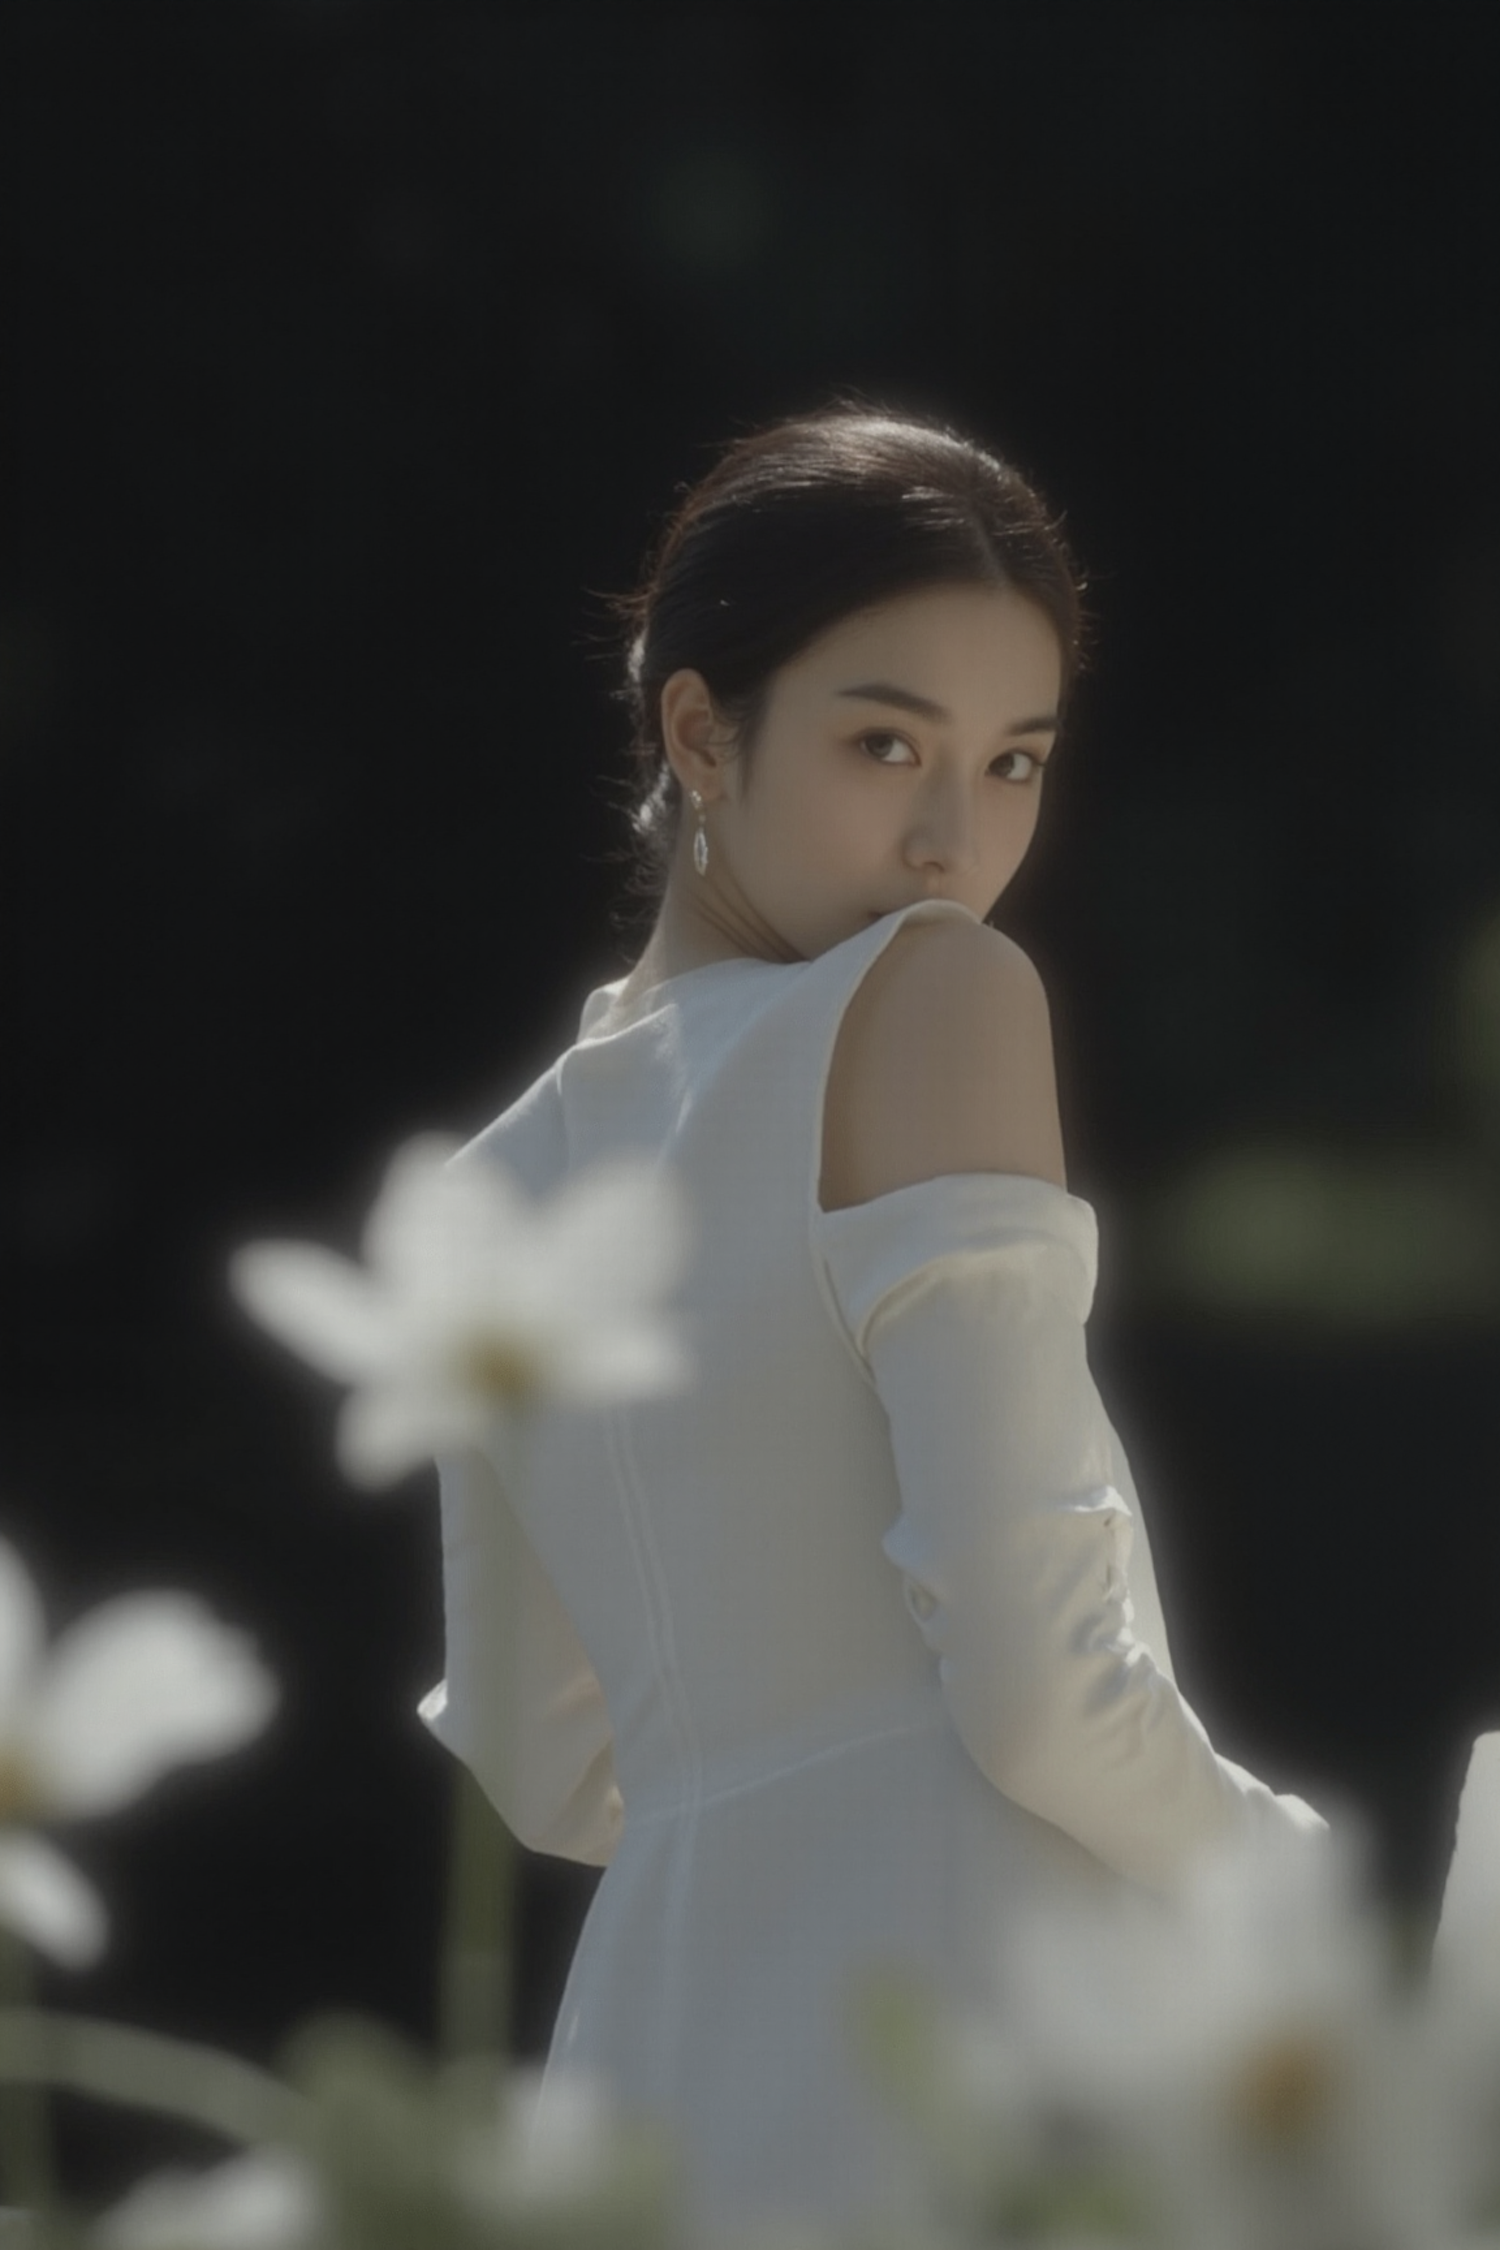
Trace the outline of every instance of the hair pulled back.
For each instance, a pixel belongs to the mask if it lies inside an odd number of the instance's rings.
[[[618,692],[632,717],[629,893],[657,905],[666,886],[680,823],[683,793],[665,755],[660,722],[661,689],[674,672],[687,667],[701,673],[750,783],[755,745],[774,674],[841,619],[905,593],[943,584],[1009,587],[1037,602],[1052,622],[1060,645],[1064,705],[1081,657],[1081,583],[1059,528],[1037,492],[1015,467],[938,422],[841,401],[817,412],[785,419],[736,440],[681,502],[667,523],[638,590],[610,605],[627,635],[625,684]]]

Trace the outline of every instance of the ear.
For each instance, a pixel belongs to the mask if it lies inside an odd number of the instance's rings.
[[[662,687],[660,701],[660,727],[666,756],[683,790],[698,789],[710,803],[723,792],[726,752],[730,738],[722,724],[702,674],[686,667],[671,674]]]

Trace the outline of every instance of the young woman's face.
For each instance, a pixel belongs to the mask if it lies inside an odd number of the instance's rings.
[[[734,757],[687,781],[702,793],[711,856],[707,876],[685,875],[695,915],[742,950],[769,959],[813,958],[884,914],[927,896],[957,900],[983,919],[1015,874],[1030,844],[1040,809],[1042,774],[1057,732],[1061,661],[1055,629],[1040,606],[1011,590],[947,585],[900,597],[837,623],[773,677],[749,777]],[[668,682],[662,714],[691,715],[694,690]],[[685,831],[695,826],[691,806],[684,808]]]

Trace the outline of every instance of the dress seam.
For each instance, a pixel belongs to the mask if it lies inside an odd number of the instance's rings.
[[[908,1723],[833,1742],[764,1773],[709,1790],[697,1789],[692,1800],[694,1812],[776,1785],[822,1763],[888,1743],[907,1740],[934,1733],[946,1734],[952,1725],[944,1712],[936,1709]],[[679,1816],[683,1808],[679,1801],[642,1806],[638,1799],[627,1814],[640,1822]]]

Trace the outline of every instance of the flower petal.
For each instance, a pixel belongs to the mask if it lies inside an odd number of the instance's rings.
[[[45,1627],[40,1601],[34,1585],[17,1551],[7,1542],[0,1539],[0,1733],[7,1731],[11,1713],[22,1699],[44,1643]]]
[[[491,1210],[507,1224],[522,1206],[519,1191],[504,1168],[451,1163],[461,1144],[447,1134],[426,1133],[414,1136],[393,1153],[364,1230],[363,1245],[369,1265],[399,1284],[444,1262],[451,1251],[461,1251],[473,1228],[475,1211]]]
[[[1482,1733],[1473,1741],[1459,1803],[1455,1841],[1447,1875],[1434,1951],[1434,1967],[1466,1974],[1492,1954],[1500,1927],[1500,1731]]]
[[[600,1163],[571,1181],[555,1195],[545,1213],[547,1259],[560,1291],[572,1291],[579,1311],[610,1312],[638,1307],[661,1297],[679,1281],[688,1264],[693,1232],[685,1198],[673,1179],[656,1166],[637,1159],[618,1159]]]
[[[546,2078],[547,2098],[542,2102],[543,2073],[537,2069],[513,2072],[509,2082],[500,2142],[516,2185],[538,2197],[576,2198],[591,2178],[603,2179],[618,2148],[618,2119],[603,2077],[575,2067],[551,2072]]]
[[[355,1264],[317,1246],[286,1242],[263,1242],[242,1246],[230,1260],[229,1275],[233,1294],[258,1322],[322,1373],[342,1381],[360,1380],[386,1367],[391,1355],[391,1319],[384,1297]]]
[[[312,2169],[293,2153],[275,2147],[252,2149],[199,2174],[173,2168],[149,2175],[103,2216],[93,2237],[100,2250],[302,2250],[319,2236],[318,2194]]]
[[[640,1397],[682,1389],[692,1378],[693,1362],[663,1324],[639,1322],[632,1328],[618,1328],[606,1334],[578,1339],[559,1360],[555,1378],[558,1394],[586,1400]]]
[[[60,1966],[77,1969],[91,1965],[103,1951],[106,1932],[105,1908],[91,1885],[47,1841],[23,1832],[0,1832],[0,1921]]]
[[[107,1601],[58,1639],[32,1715],[27,1746],[38,1780],[52,1802],[65,1813],[109,1811],[141,1794],[161,1773],[179,1763],[215,1756],[240,1745],[262,1730],[276,1704],[277,1689],[244,1635],[219,1623],[195,1598],[177,1593],[143,1593]]]
[[[484,1401],[477,1390],[470,1396],[456,1389],[442,1393],[425,1386],[394,1384],[353,1393],[345,1402],[338,1424],[337,1451],[341,1471],[353,1482],[371,1490],[390,1485],[450,1447],[471,1444],[484,1427]]]

